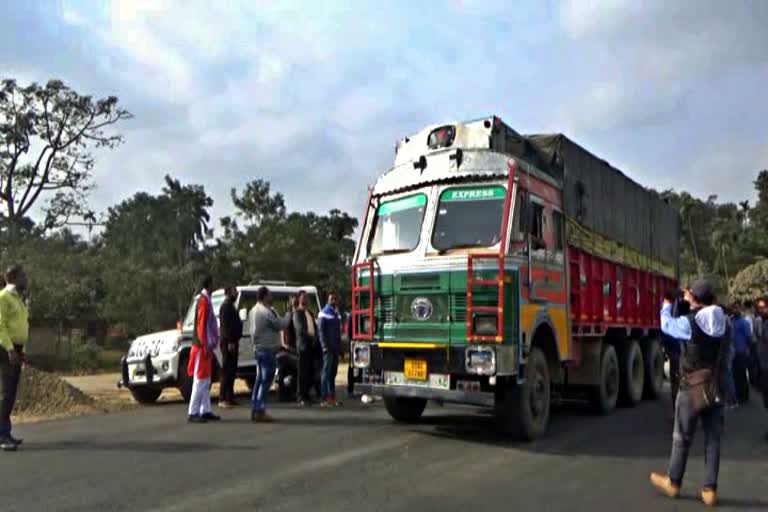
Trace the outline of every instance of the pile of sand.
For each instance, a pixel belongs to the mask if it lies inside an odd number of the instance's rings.
[[[52,416],[74,414],[81,414],[94,407],[95,403],[93,399],[57,376],[28,366],[22,370],[22,375],[18,393],[15,414],[30,416]]]

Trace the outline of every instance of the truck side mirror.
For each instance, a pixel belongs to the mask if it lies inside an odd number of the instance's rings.
[[[248,314],[247,309],[244,308],[239,310],[239,315],[240,319],[242,322],[246,322]]]

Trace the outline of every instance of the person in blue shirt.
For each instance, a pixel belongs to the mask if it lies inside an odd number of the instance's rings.
[[[750,387],[747,372],[750,356],[750,349],[752,342],[752,330],[749,321],[743,316],[741,304],[737,302],[732,307],[732,339],[733,355],[732,372],[735,391],[735,398],[740,405],[749,402],[749,395]]]

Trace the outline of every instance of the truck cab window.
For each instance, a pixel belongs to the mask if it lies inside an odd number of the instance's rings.
[[[564,250],[564,217],[562,213],[558,211],[553,211],[553,218],[552,216],[553,224],[553,235],[554,247],[553,249],[555,253],[562,253]]]
[[[447,189],[441,194],[432,237],[432,246],[439,251],[446,251],[454,249],[481,247],[492,247],[501,242],[501,229],[506,190],[503,186],[485,186],[483,187],[451,188]]]
[[[534,251],[546,248],[544,237],[545,210],[543,205],[533,201],[531,201],[529,211],[529,234],[531,237],[531,244]]]
[[[378,208],[375,222],[372,232],[372,240],[370,248],[370,255],[376,255],[412,252],[418,245],[420,237],[422,224],[427,204],[427,198],[425,194],[421,193],[383,202]]]

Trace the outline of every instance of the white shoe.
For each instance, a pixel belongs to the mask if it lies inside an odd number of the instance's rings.
[[[370,396],[366,394],[364,394],[361,398],[361,402],[365,404],[369,404],[373,403],[374,399]]]

